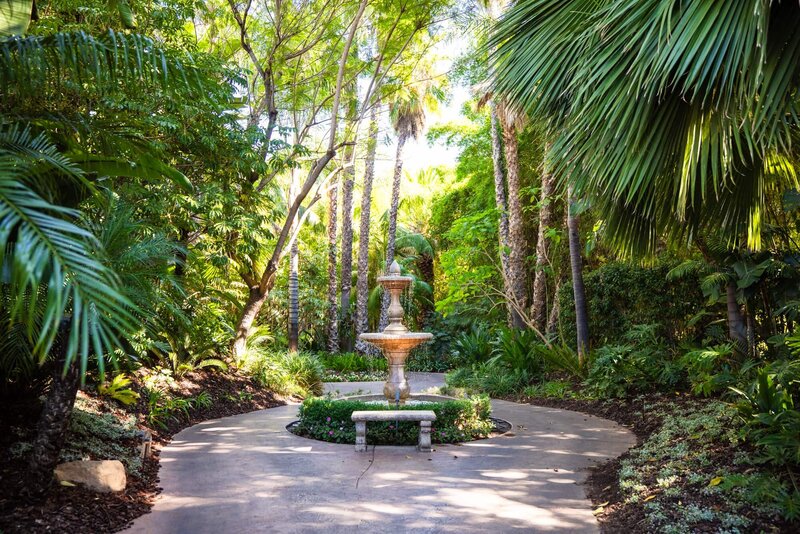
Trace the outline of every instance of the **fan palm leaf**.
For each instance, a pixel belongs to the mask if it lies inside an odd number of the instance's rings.
[[[487,44],[495,49],[491,66],[496,91],[547,122],[554,138],[551,154],[552,167],[563,184],[572,183],[579,194],[589,193],[605,218],[610,240],[623,251],[652,250],[660,236],[666,235],[675,240],[690,238],[703,229],[720,228],[728,240],[735,243],[745,235],[750,246],[758,248],[764,219],[765,188],[776,182],[787,186],[796,183],[795,172],[787,166],[774,167],[790,149],[799,124],[796,93],[800,83],[800,9],[795,3],[754,0],[735,2],[676,2],[664,0],[616,0],[602,3],[591,0],[537,0],[515,4],[498,23]]]

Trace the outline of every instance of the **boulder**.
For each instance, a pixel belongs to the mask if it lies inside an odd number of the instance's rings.
[[[64,463],[57,466],[54,473],[57,481],[60,483],[64,481],[81,484],[92,490],[104,493],[122,491],[126,486],[126,473],[123,464],[117,460],[104,460],[100,461],[76,461]]]

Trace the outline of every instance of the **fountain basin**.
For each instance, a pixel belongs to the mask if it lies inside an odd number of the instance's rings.
[[[413,278],[409,276],[391,274],[377,277],[377,282],[387,290],[391,290],[393,289],[402,291],[412,283]]]
[[[388,352],[405,351],[407,357],[407,352],[419,345],[433,338],[433,334],[424,332],[385,333],[363,333],[359,335],[360,339],[376,346],[379,348]]]
[[[362,340],[379,347],[386,357],[389,368],[389,376],[384,386],[384,396],[390,402],[394,401],[403,405],[410,394],[410,387],[405,376],[405,363],[411,349],[433,338],[432,333],[417,332],[389,333],[385,331],[381,333],[364,333],[359,336]]]

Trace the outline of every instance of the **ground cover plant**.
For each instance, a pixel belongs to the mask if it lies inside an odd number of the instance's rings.
[[[432,423],[431,438],[433,443],[455,443],[488,437],[493,427],[490,417],[490,406],[488,397],[483,396],[459,400],[453,400],[401,406],[400,409],[412,410],[419,409],[433,410],[437,419]],[[355,425],[351,419],[352,412],[359,410],[393,410],[395,406],[352,400],[340,400],[321,398],[309,398],[302,403],[299,413],[299,423],[294,431],[299,434],[324,441],[355,444]],[[372,422],[367,425],[367,443],[378,445],[414,445],[418,443],[419,422]]]

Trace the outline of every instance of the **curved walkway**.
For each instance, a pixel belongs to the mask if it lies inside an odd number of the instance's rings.
[[[284,427],[296,418],[296,404],[205,422],[183,430],[162,450],[160,478],[163,489],[151,513],[137,519],[129,532],[140,533],[339,533],[362,532],[369,533],[594,532],[599,530],[582,486],[590,465],[621,454],[636,442],[632,433],[610,421],[575,412],[493,400],[493,414],[514,424],[511,432],[500,437],[457,445],[438,445],[432,454],[417,453],[412,447],[377,447],[367,453],[356,453],[352,445],[324,443],[293,436]],[[443,375],[411,373],[410,381],[416,392],[441,383]],[[327,390],[381,392],[382,383],[326,384]]]

